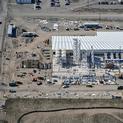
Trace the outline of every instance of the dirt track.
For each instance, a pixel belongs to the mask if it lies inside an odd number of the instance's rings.
[[[69,108],[80,108],[81,106],[81,110],[79,109],[72,110],[68,110],[52,112],[40,112],[34,113],[34,112],[25,116],[22,118],[23,122],[21,123],[76,123],[74,122],[81,123],[104,123],[105,120],[105,123],[123,123],[123,110],[119,109],[111,109],[113,108],[107,109],[102,109],[101,107],[109,107],[111,106],[115,108],[123,108],[123,104],[122,100],[93,100],[73,99],[11,99],[6,102],[7,121],[8,119],[9,123],[17,123],[17,121],[23,114],[34,111],[51,110]],[[100,107],[99,109],[88,109],[86,110],[82,108],[89,108],[94,107]]]
[[[104,123],[105,120],[105,123],[122,123],[123,121],[123,119],[122,119],[116,115],[112,114],[115,112],[116,113],[121,111],[117,110],[119,111],[113,110],[115,111],[111,110],[105,110],[103,109],[97,110],[93,109],[95,110],[81,110],[69,111],[65,111],[53,113],[35,113],[25,116],[21,121],[24,123],[76,123],[74,122],[81,123]],[[122,112],[121,115],[123,115]],[[106,113],[107,112],[109,113]]]

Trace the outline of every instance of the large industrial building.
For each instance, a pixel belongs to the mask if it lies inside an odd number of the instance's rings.
[[[100,65],[100,63],[104,62],[119,62],[119,63],[123,62],[123,32],[121,31],[117,32],[96,32],[98,33],[94,36],[52,36],[52,42],[53,58],[55,59],[56,63],[58,63],[64,66],[71,65],[76,65],[80,64],[84,61],[88,63],[90,64],[88,65]]]

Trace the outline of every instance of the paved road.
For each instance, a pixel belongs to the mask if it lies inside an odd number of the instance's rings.
[[[46,17],[52,17],[69,18],[76,18],[83,19],[88,20],[86,19],[97,20],[115,20],[119,21],[123,20],[123,13],[119,13],[107,12],[103,13],[96,11],[98,12],[90,12],[92,11],[86,12],[82,12],[74,13],[70,10],[72,10],[77,7],[81,6],[82,2],[81,1],[79,6],[79,4],[74,6],[74,4],[70,6],[66,7],[65,6],[54,8],[53,8],[49,6],[50,4],[49,0],[45,0],[42,2],[43,6],[42,4],[42,9],[40,10],[36,10],[36,12],[33,8],[33,5],[24,5],[10,4],[9,7],[9,14],[10,16],[19,17],[43,17],[41,16]],[[83,3],[85,3],[85,0],[84,1]],[[91,3],[92,0],[90,0]],[[96,2],[98,1],[96,0],[95,0]],[[86,4],[88,4],[87,2]],[[107,8],[109,8],[108,6]]]

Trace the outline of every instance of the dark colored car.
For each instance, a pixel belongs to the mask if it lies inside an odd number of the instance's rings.
[[[70,2],[66,2],[65,5],[70,5]]]
[[[33,70],[34,73],[38,72],[36,71],[38,70]]]
[[[118,89],[119,90],[123,90],[123,86],[118,86],[117,90]]]
[[[86,87],[88,87],[92,88],[94,86],[90,85],[86,85]]]
[[[112,94],[112,99],[122,99],[122,97],[120,96],[113,96]]]
[[[37,9],[41,9],[41,6],[39,5],[36,6]]]
[[[17,75],[17,77],[24,77],[26,75]]]
[[[54,82],[58,82],[58,80],[54,79]]]
[[[24,83],[22,82],[18,81],[14,82],[18,85],[22,85]]]
[[[10,60],[10,58],[6,58],[6,60]]]
[[[14,90],[9,90],[10,93],[16,93],[16,91]]]
[[[66,27],[66,31],[69,31],[71,29],[67,28]]]
[[[74,31],[78,31],[80,29],[78,28],[74,28]]]
[[[39,80],[44,80],[44,77],[38,77]]]
[[[69,88],[69,85],[64,85],[63,88]]]
[[[38,82],[37,85],[42,85],[42,82]]]
[[[33,78],[32,82],[33,80],[33,82],[37,82],[37,78]]]
[[[12,87],[16,87],[19,86],[15,83],[9,83],[9,86]]]
[[[2,82],[1,85],[6,86],[7,86],[7,84]]]
[[[51,2],[51,7],[54,7],[55,5],[55,3],[53,2]]]

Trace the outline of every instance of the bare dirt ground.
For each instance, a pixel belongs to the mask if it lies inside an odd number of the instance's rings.
[[[113,109],[100,108],[103,107],[118,107],[122,108],[123,107],[122,102],[122,100],[111,100],[95,99],[97,100],[91,99],[8,99],[6,103],[6,111],[7,119],[9,122],[10,123],[16,123],[20,120],[21,121],[17,123],[75,123],[75,122],[80,123],[123,123],[123,110],[121,109]],[[68,108],[68,110],[63,110],[47,112],[41,112],[41,111],[54,110],[61,109],[65,109]],[[95,109],[81,109],[83,108],[87,108],[89,107],[95,107]],[[73,110],[71,109],[69,111],[69,108],[76,108],[78,108]],[[96,109],[96,107],[101,107],[98,109]],[[23,116],[23,114],[26,114],[27,112],[28,114]],[[34,112],[31,111],[38,111],[40,112]],[[28,112],[33,112],[31,113],[30,113]]]
[[[86,11],[80,10],[76,12],[72,11],[82,7],[74,0],[72,0],[73,4],[69,7],[64,6],[64,3],[62,2],[61,1],[62,5],[60,8],[53,8],[49,7],[50,0],[43,0],[43,4],[42,9],[38,11],[34,11],[33,6],[34,5],[17,5],[14,0],[8,0],[8,9],[7,24],[9,24],[9,22],[15,22],[15,25],[19,25],[27,27],[28,31],[34,31],[36,30],[35,26],[37,27],[36,23],[30,23],[30,24],[25,22],[24,17],[31,17],[31,19],[38,17],[44,17],[45,19],[53,17],[54,18],[63,18],[71,19],[71,18],[75,20],[78,19],[89,20],[93,20],[100,21],[105,20],[109,21],[109,23],[115,22],[119,24],[119,22],[117,21],[123,20],[123,13],[121,12],[118,13],[109,11],[109,13],[105,12],[96,12],[96,13],[89,11],[91,10],[91,6],[90,5],[90,10]],[[68,111],[56,113],[38,113],[29,115],[23,119],[23,123],[76,123],[74,122],[81,123],[104,123],[105,120],[105,123],[121,123],[123,122],[122,115],[122,111],[118,110],[117,111],[101,110],[97,111],[93,110],[89,111],[89,112],[85,110],[86,111]],[[16,66],[15,63],[16,59],[15,58],[15,52],[26,51],[32,51],[41,42],[46,39],[50,36],[52,35],[56,35],[58,33],[53,33],[49,34],[49,33],[40,32],[40,36],[33,42],[27,46],[23,46],[18,48],[19,49],[14,49],[12,44],[12,40],[7,38],[5,44],[9,43],[8,44],[9,48],[7,49],[8,51],[4,53],[6,54],[7,52],[9,53],[10,61],[4,63],[8,64],[8,66],[4,68],[6,72],[5,77],[4,75],[5,82],[9,83],[15,77],[13,77],[16,72],[15,70]],[[59,91],[59,87],[53,86],[52,87],[48,86],[37,87],[37,85],[32,84],[30,88],[30,86],[25,86],[26,80],[24,80],[24,84],[22,87],[16,88],[20,93],[13,94],[14,96],[12,97],[16,98],[20,96],[26,98],[24,97],[30,96],[30,98],[36,98],[40,95],[37,95],[37,90],[42,91],[42,89],[45,93],[45,97],[48,97],[47,93],[44,91],[48,91],[51,92],[55,90]],[[14,107],[16,108],[17,104],[10,108],[8,110],[10,116],[14,117],[16,117],[17,113],[21,110],[22,110],[26,111],[26,110],[30,105],[30,101],[26,106],[25,108],[23,104],[20,105],[20,109],[19,111],[19,109],[13,111]],[[5,6],[6,5],[2,3],[6,0],[0,0],[0,11],[4,10]],[[87,3],[87,0],[82,1],[78,0],[82,5],[84,1],[86,4],[84,6],[86,10]],[[12,123],[16,119],[9,118],[12,119],[8,122]],[[81,91],[81,88],[75,88],[76,91]],[[118,116],[114,115],[114,113],[116,113],[119,112]],[[108,5],[103,7],[108,8]],[[18,21],[16,21],[16,20],[19,16]],[[50,99],[52,95],[49,95]],[[63,32],[64,36],[65,32]],[[34,94],[33,96],[33,92],[35,92]],[[12,116],[12,112],[14,115]],[[32,106],[31,109],[29,110],[32,110]],[[35,101],[35,99],[32,100]],[[55,105],[55,103],[52,104]],[[81,33],[80,31],[79,34]],[[46,106],[47,107],[48,103]]]
[[[117,110],[107,110],[101,109],[99,110],[80,110],[68,111],[64,111],[52,113],[36,113],[30,114],[24,117],[22,120],[23,123],[76,123],[74,122],[81,123],[104,123],[105,120],[105,123],[122,123],[123,121],[123,119],[119,117],[118,116],[113,114],[114,113],[119,113],[123,111]]]

